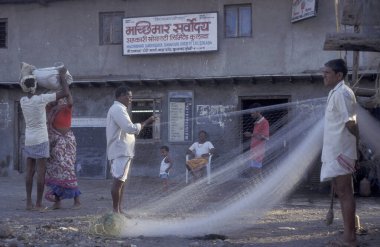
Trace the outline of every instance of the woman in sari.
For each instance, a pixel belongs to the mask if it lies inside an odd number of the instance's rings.
[[[71,128],[72,108],[73,102],[71,92],[68,97],[55,102],[48,106],[47,110],[48,114],[49,139],[50,145],[50,157],[47,161],[46,179],[45,179],[48,190],[45,195],[45,198],[50,201],[54,202],[53,209],[57,209],[61,208],[61,199],[67,199],[74,198],[74,202],[73,209],[79,209],[81,204],[80,203],[79,196],[81,193],[78,187],[78,183],[75,170],[76,152],[76,140]]]

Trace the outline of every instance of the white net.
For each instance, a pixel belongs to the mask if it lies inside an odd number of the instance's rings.
[[[213,234],[224,234],[250,227],[271,208],[286,198],[297,186],[304,179],[306,174],[312,166],[319,163],[322,146],[323,130],[323,121],[326,98],[320,98],[299,102],[287,103],[262,107],[254,110],[260,112],[270,122],[270,137],[266,144],[266,150],[261,173],[256,173],[245,176],[251,156],[249,149],[250,140],[234,133],[220,137],[225,139],[243,141],[243,153],[241,146],[222,154],[212,163],[211,184],[208,184],[206,176],[189,184],[179,183],[172,187],[164,193],[161,186],[157,186],[148,191],[141,191],[145,196],[128,204],[128,218],[125,222],[121,232],[122,236],[161,236],[166,235],[189,236]],[[364,140],[370,144],[374,152],[378,152],[379,148],[376,140],[379,140],[379,124],[378,120],[372,120],[368,112],[360,108],[358,118]],[[224,113],[230,118],[243,121],[244,128],[251,129],[252,125],[249,117],[252,110]],[[183,176],[179,180],[184,181]]]
[[[237,230],[241,227],[249,227],[239,224],[241,217],[252,217],[252,224],[259,217],[290,193],[301,180],[307,170],[319,157],[322,144],[322,121],[326,98],[307,101],[268,106],[256,108],[270,123],[270,137],[266,144],[266,149],[262,172],[248,177],[243,176],[248,168],[248,164],[251,159],[249,148],[250,140],[234,133],[220,137],[234,142],[233,138],[243,139],[245,151],[241,152],[241,146],[219,156],[212,165],[211,184],[207,184],[207,176],[185,186],[179,184],[177,188],[172,188],[166,195],[162,197],[162,188],[158,187],[148,192],[149,201],[137,201],[133,205],[129,204],[128,214],[133,218],[128,220],[123,232],[126,236],[149,235],[193,235],[213,233],[223,233]],[[243,121],[246,129],[251,129],[253,125],[249,117],[252,110],[227,113],[229,118]]]

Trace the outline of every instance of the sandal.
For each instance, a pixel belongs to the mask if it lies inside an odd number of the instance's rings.
[[[360,227],[360,228],[356,230],[356,234],[359,235],[367,235],[368,234],[368,230],[362,227]]]

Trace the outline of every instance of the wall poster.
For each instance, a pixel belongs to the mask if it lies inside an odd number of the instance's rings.
[[[169,127],[169,136],[168,138],[169,142],[183,142],[192,141],[193,123],[192,125],[193,111],[193,91],[174,91],[168,93],[169,105],[169,119],[168,123]]]
[[[292,3],[292,11],[291,22],[295,22],[308,18],[316,16],[317,12],[317,0],[293,0]]]

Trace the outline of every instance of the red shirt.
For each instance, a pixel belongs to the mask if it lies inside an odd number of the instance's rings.
[[[71,126],[72,114],[72,106],[66,105],[67,106],[63,106],[57,113],[53,121],[53,127],[57,129],[68,128],[72,127]]]
[[[256,161],[261,163],[263,161],[265,154],[265,146],[266,142],[269,138],[269,124],[267,120],[263,117],[260,117],[262,118],[255,122],[253,130],[253,135],[251,140],[251,144],[250,146],[253,157],[253,160],[257,160]],[[267,139],[253,137],[257,134],[263,135],[262,136]]]

